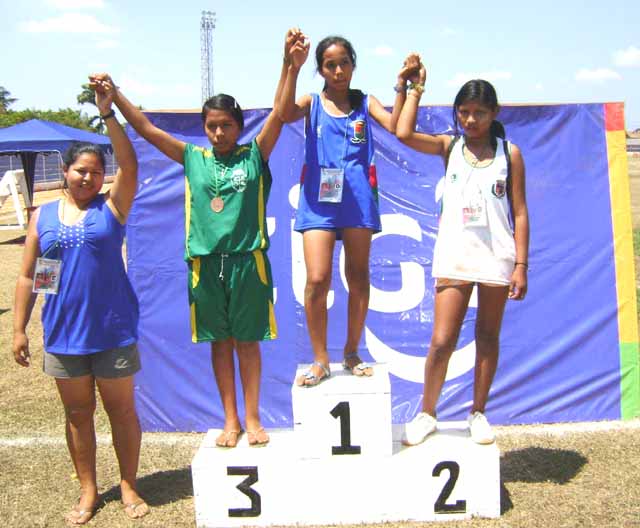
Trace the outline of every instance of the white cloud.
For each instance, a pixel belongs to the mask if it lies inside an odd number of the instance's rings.
[[[53,7],[60,9],[72,9],[95,8],[103,8],[105,4],[104,4],[103,0],[47,0],[47,4]]]
[[[539,83],[536,83],[534,87],[536,91],[543,91],[544,89],[544,85],[542,83],[538,82]]]
[[[118,85],[122,87],[124,93],[130,93],[134,95],[145,96],[149,96],[157,94],[159,91],[158,87],[154,85],[140,82],[133,78],[127,76],[123,76],[122,80]]]
[[[640,67],[640,50],[634,46],[630,46],[626,49],[614,52],[613,57],[614,64],[619,67]]]
[[[391,56],[395,53],[394,52],[393,48],[390,47],[385,45],[379,45],[373,49],[373,54],[377,56]]]
[[[119,32],[119,29],[102,23],[95,16],[76,13],[69,13],[39,21],[30,21],[20,24],[21,31],[36,33],[80,33],[107,34]]]
[[[455,29],[447,26],[447,27],[442,28],[440,32],[441,36],[448,37],[454,36],[458,34],[458,30]]]
[[[610,80],[621,80],[622,78],[620,74],[613,70],[606,68],[588,69],[584,68],[575,73],[575,80],[586,82],[604,82]]]
[[[96,48],[101,49],[113,49],[119,47],[119,42],[114,40],[101,40],[96,42]]]
[[[459,87],[468,81],[474,79],[483,79],[492,82],[503,80],[506,81],[511,80],[512,76],[512,72],[498,71],[487,71],[489,72],[468,73],[460,72],[455,74],[453,78],[446,82],[447,84],[454,87]]]

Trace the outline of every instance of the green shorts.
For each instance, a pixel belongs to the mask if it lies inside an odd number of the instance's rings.
[[[227,254],[213,254],[195,258],[188,262],[189,272],[189,297],[191,318],[192,342],[222,341],[231,338],[245,342],[271,340],[276,338],[277,332],[273,302],[273,287],[270,264],[266,253],[260,250],[249,253]]]

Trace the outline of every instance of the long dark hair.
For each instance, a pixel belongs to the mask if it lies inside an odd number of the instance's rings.
[[[458,108],[467,102],[474,101],[488,107],[495,112],[499,107],[496,91],[492,84],[485,80],[479,79],[467,81],[460,89],[455,98],[453,108],[453,119],[456,135],[459,135],[457,115]],[[497,137],[505,139],[505,129],[503,125],[500,121],[494,119],[490,127],[491,142],[494,149],[497,147]]]
[[[63,165],[67,169],[83,154],[91,154],[97,156],[101,163],[104,171],[106,167],[106,161],[104,152],[98,145],[86,142],[75,142],[66,150],[62,156]]]
[[[349,56],[355,70],[356,67],[357,59],[357,55],[351,43],[346,38],[335,35],[328,36],[321,40],[316,47],[315,53],[316,63],[316,68],[318,73],[322,72],[323,57],[325,52],[330,46],[334,45],[343,47]],[[363,92],[359,90],[349,88],[348,96],[350,105],[352,109],[358,108],[362,103],[364,96]],[[327,89],[326,81],[323,87],[323,91]]]
[[[242,110],[240,106],[235,99],[235,98],[229,95],[221,93],[214,96],[205,101],[202,108],[201,115],[202,122],[205,123],[207,115],[210,110],[221,110],[229,113],[239,126],[240,130],[243,130],[244,126],[244,120]]]

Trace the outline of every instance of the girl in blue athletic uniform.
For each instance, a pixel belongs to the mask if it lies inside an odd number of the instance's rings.
[[[115,89],[109,82],[96,83],[96,104],[107,128],[119,168],[109,191],[101,193],[105,175],[105,158],[98,146],[90,144],[76,144],[65,153],[63,166],[65,193],[64,199],[46,204],[39,208],[29,222],[22,265],[16,286],[13,349],[15,361],[26,368],[30,365],[31,356],[26,330],[38,291],[46,293],[42,314],[44,341],[44,371],[54,378],[65,411],[67,444],[81,489],[79,501],[66,516],[68,524],[75,525],[87,524],[100,504],[96,475],[96,442],[94,420],[97,387],[111,424],[113,443],[119,464],[121,497],[126,515],[131,518],[139,518],[149,513],[149,507],[137,492],[136,482],[141,440],[141,432],[134,402],[134,374],[141,368],[137,347],[138,301],[127,277],[122,257],[125,224],[137,187],[137,161],[132,145],[115,116],[112,106]]]
[[[368,308],[369,296],[369,257],[372,234],[381,230],[373,142],[370,117],[392,134],[405,97],[405,88],[409,74],[417,67],[417,61],[408,59],[399,75],[393,114],[388,112],[376,98],[351,88],[350,83],[356,64],[356,54],[350,42],[342,37],[330,36],[320,41],[315,52],[318,73],[325,79],[321,94],[307,94],[295,101],[296,82],[300,69],[308,57],[309,39],[298,39],[291,45],[287,76],[281,95],[280,111],[283,122],[292,122],[305,117],[305,163],[302,174],[295,229],[302,233],[307,276],[305,290],[305,312],[315,361],[307,372],[295,381],[300,386],[314,386],[330,376],[327,342],[327,299],[332,273],[332,257],[336,239],[342,239],[345,252],[345,273],[349,290],[347,335],[344,351],[343,368],[358,376],[371,376],[373,369],[361,361],[357,351]]]

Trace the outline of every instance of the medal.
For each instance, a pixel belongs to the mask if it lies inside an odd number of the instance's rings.
[[[215,197],[210,201],[210,206],[213,212],[219,213],[223,210],[225,205],[223,200],[219,194],[219,186],[217,170],[215,156],[213,162],[214,187]],[[228,168],[225,166],[223,170],[221,176],[223,182]]]
[[[216,213],[220,213],[224,208],[224,202],[222,198],[218,196],[215,196],[211,201],[210,205],[212,210]]]

